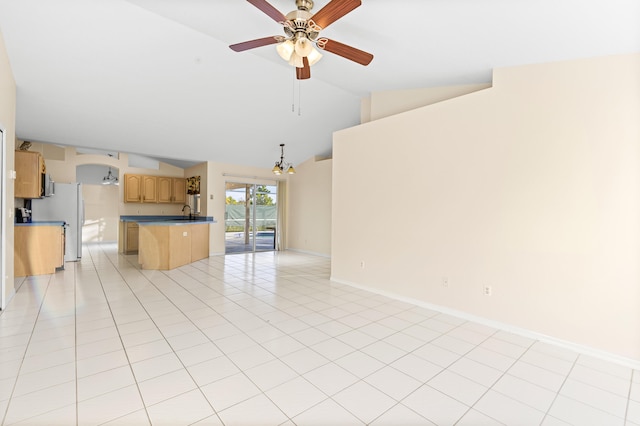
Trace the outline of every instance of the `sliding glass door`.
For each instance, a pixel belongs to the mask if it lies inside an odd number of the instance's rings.
[[[250,184],[234,182],[226,182],[225,236],[225,250],[226,254],[275,250],[276,246],[277,202],[277,186],[273,184]]]

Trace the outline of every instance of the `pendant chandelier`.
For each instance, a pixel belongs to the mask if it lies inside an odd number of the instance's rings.
[[[284,148],[285,144],[280,144],[281,150],[281,154],[280,161],[277,161],[272,171],[276,175],[280,175],[283,173],[291,174],[295,174],[296,172],[292,164],[284,161]]]
[[[112,171],[110,166],[108,169],[108,173],[104,178],[103,176],[103,180],[102,184],[105,185],[119,185],[118,178],[118,177],[112,174]]]

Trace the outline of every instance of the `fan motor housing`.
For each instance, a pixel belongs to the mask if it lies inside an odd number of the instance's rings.
[[[311,0],[296,0],[296,6],[299,10],[310,11],[313,7],[313,1]]]
[[[298,33],[302,32],[306,34],[308,38],[313,39],[317,36],[318,32],[313,29],[309,27],[309,21],[313,14],[305,10],[294,10],[296,11],[289,12],[286,16],[287,21],[287,25],[284,26],[284,30],[288,37],[291,37]]]

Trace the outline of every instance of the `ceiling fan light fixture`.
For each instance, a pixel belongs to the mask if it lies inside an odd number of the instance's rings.
[[[292,58],[291,57],[295,50],[295,46],[292,40],[285,40],[285,41],[281,43],[276,46],[276,49],[278,53],[283,60],[288,61]]]
[[[311,52],[307,57],[309,62],[310,67],[311,66],[317,63],[322,57],[323,56],[317,49],[313,48]]]
[[[302,37],[298,37],[295,43],[295,50],[296,54],[302,57],[308,56],[314,49],[313,45],[309,39],[304,36],[300,36]]]
[[[319,36],[321,31],[362,4],[362,0],[330,0],[316,13],[310,13],[314,5],[314,0],[295,0],[297,9],[284,15],[266,0],[246,0],[283,27],[285,36],[278,35],[260,38],[230,45],[231,49],[236,52],[240,52],[268,45],[277,44],[276,49],[280,57],[295,68],[295,77],[299,80],[305,80],[310,78],[310,67],[319,61],[322,55],[317,49],[326,51],[363,65],[368,65],[373,59],[373,55],[348,45]]]
[[[297,68],[304,68],[303,57],[299,55],[294,51],[291,56],[290,61],[289,59],[289,64]]]

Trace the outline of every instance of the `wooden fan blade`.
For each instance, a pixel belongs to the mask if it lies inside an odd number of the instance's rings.
[[[318,47],[327,51],[343,57],[350,60],[366,66],[371,62],[374,56],[371,54],[358,49],[336,41],[328,39],[326,39],[326,42],[323,47],[319,42]]]
[[[312,20],[323,29],[361,5],[361,0],[332,0],[320,10],[312,16]]]
[[[246,0],[250,3],[259,9],[278,23],[286,21],[286,17],[279,11],[269,3],[265,0]]]
[[[296,67],[296,77],[298,80],[309,79],[311,75],[310,70],[310,66],[307,57],[303,57],[303,68],[300,68]]]
[[[239,52],[255,48],[277,43],[281,40],[276,36],[270,36],[259,39],[252,40],[240,43],[234,44],[229,46],[233,51]]]

